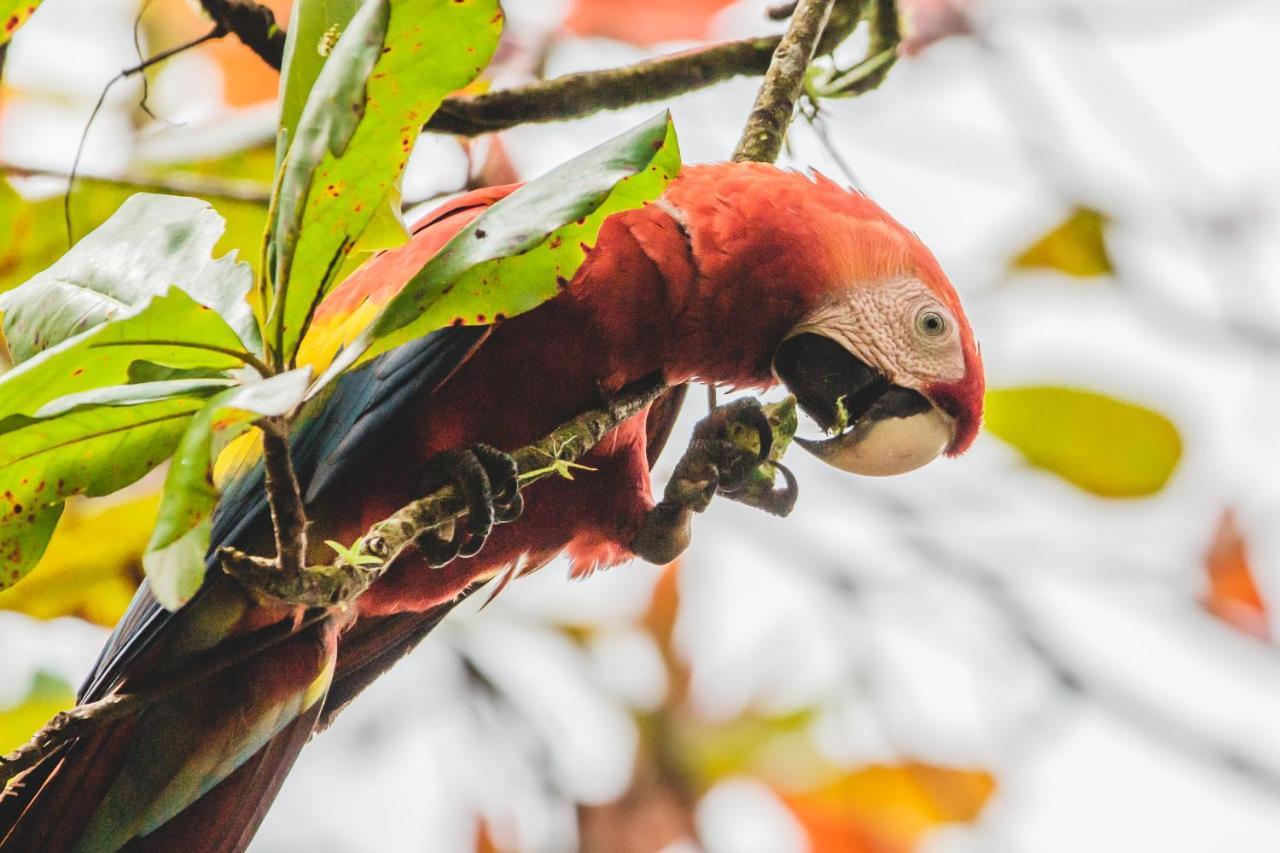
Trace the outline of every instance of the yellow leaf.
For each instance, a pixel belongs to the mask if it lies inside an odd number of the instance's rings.
[[[45,673],[37,673],[25,698],[18,704],[0,711],[0,754],[5,754],[22,745],[55,714],[74,705],[74,694],[70,686],[60,679]]]
[[[1097,210],[1076,207],[1065,220],[1016,256],[1012,262],[1014,269],[1051,269],[1074,277],[1090,277],[1110,274],[1113,270],[1104,235],[1109,219]]]
[[[97,500],[74,499],[68,503],[50,545],[35,569],[12,587],[0,593],[0,609],[21,612],[43,620],[72,615],[103,626],[113,626],[126,608],[142,578],[141,559],[156,517],[159,497],[157,489],[151,486],[146,493],[121,500],[116,497]]]
[[[1182,448],[1178,430],[1164,415],[1147,408],[1088,391],[1062,387],[1043,386],[992,390],[986,394],[984,422],[988,431],[1018,449],[1030,464],[1053,473],[1091,493],[1106,497],[1143,497],[1159,492],[1166,484],[1180,460]]]
[[[978,816],[996,787],[993,775],[981,770],[940,767],[920,762],[907,762],[897,765],[872,765],[848,774],[812,791],[782,794],[782,798],[807,832],[813,853],[907,853],[914,850],[929,832],[942,824],[971,822]]]

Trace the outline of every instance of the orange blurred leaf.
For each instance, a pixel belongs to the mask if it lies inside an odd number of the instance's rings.
[[[900,49],[901,53],[908,56],[914,56],[933,43],[949,37],[969,34],[974,31],[969,12],[975,0],[899,0],[899,6],[903,37]]]
[[[226,36],[200,46],[197,50],[209,57],[218,68],[222,76],[224,99],[230,107],[252,106],[275,98],[279,88],[279,73],[262,61],[235,36]],[[157,47],[165,47],[188,40],[208,31],[211,22],[195,3],[171,2],[154,5],[154,11],[147,15],[148,33],[157,38]],[[285,26],[292,4],[291,0],[256,0],[257,4],[270,8],[280,26]]]
[[[580,36],[600,36],[643,46],[669,41],[704,40],[709,37],[711,21],[721,10],[731,5],[735,0],[575,0],[565,21],[567,31]]]
[[[930,831],[944,824],[971,822],[979,815],[995,788],[995,778],[985,771],[942,767],[920,762],[907,762],[897,765],[872,765],[848,774],[819,788],[801,793],[785,793],[780,796],[806,830],[814,853],[911,853]]]
[[[1230,626],[1246,634],[1265,641],[1272,640],[1267,608],[1255,580],[1249,559],[1246,542],[1233,511],[1229,507],[1221,516],[1214,539],[1205,559],[1208,587],[1202,598],[1202,604],[1206,610]]]
[[[1094,277],[1111,273],[1113,268],[1105,240],[1105,229],[1109,221],[1106,215],[1094,209],[1076,207],[1066,219],[1017,255],[1012,262],[1014,269],[1051,269],[1073,277]]]

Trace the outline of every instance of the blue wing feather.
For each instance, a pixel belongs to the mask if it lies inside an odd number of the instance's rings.
[[[294,463],[308,503],[321,500],[335,480],[362,462],[366,453],[378,445],[380,433],[390,425],[408,403],[434,391],[450,377],[482,342],[492,327],[453,327],[438,331],[393,350],[338,381],[332,395],[311,420],[299,428],[292,445]],[[109,639],[80,691],[79,701],[86,702],[101,698],[114,687],[130,663],[149,645],[175,614],[158,605],[145,580]],[[213,523],[210,555],[223,545],[242,546],[270,522],[263,486],[261,464],[231,484],[220,501]]]

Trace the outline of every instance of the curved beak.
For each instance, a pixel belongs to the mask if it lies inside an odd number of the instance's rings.
[[[954,440],[955,420],[917,391],[896,385],[830,338],[813,331],[797,334],[784,340],[774,357],[774,371],[796,397],[801,408],[832,436],[821,441],[796,437],[796,442],[829,465],[852,473],[874,476],[901,474],[918,468],[940,455]]]

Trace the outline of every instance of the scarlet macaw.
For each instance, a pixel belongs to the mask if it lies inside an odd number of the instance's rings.
[[[443,453],[478,445],[512,452],[601,401],[601,396],[658,371],[671,384],[695,380],[758,389],[783,381],[820,426],[839,434],[803,445],[831,465],[864,474],[897,473],[968,448],[980,425],[984,380],[978,348],[955,292],[928,249],[868,198],[827,181],[756,163],[687,167],[657,202],[607,219],[588,258],[556,298],[523,315],[487,326],[447,328],[389,353],[339,382],[334,395],[309,414],[292,441],[295,461],[314,525],[311,542],[353,542],[371,524],[425,493],[423,479]],[[256,598],[215,569],[190,605],[173,614],[160,608],[144,586],[111,637],[79,695],[82,703],[156,684],[172,686],[142,713],[107,724],[29,770],[0,802],[3,851],[240,850],[246,847],[304,741],[360,690],[415,645],[470,586],[512,566],[535,567],[566,550],[577,573],[640,556],[668,560],[687,542],[688,507],[654,506],[648,470],[670,431],[679,403],[670,395],[614,430],[583,462],[593,470],[574,479],[548,478],[523,490],[523,515],[490,531],[485,519],[449,540],[424,541],[349,607],[292,630],[300,612]],[[321,367],[453,234],[517,186],[473,191],[425,216],[408,245],[376,256],[330,294],[319,308],[301,360]],[[227,487],[215,521],[212,543],[268,555],[273,546],[259,468],[245,468]],[[473,515],[516,516],[520,500],[502,454],[485,450],[462,460],[494,498]],[[207,668],[210,659],[231,663],[190,685],[173,680],[188,668]],[[285,638],[262,653],[240,655],[272,631]],[[312,557],[328,561],[323,544]]]

